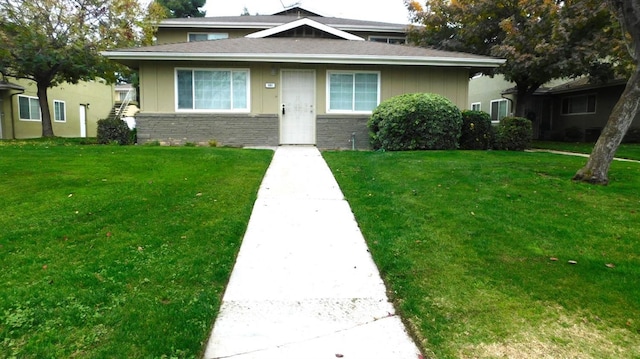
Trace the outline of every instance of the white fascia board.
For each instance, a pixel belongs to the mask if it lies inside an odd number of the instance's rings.
[[[299,27],[306,25],[344,39],[351,40],[364,41],[364,39],[360,37],[338,29],[328,26],[307,18],[302,18],[285,24],[261,31],[244,36],[250,38],[263,38]]]
[[[191,53],[191,54],[123,52],[102,52],[103,56],[113,60],[189,61],[219,61],[250,62],[269,62],[326,64],[349,64],[372,65],[401,65],[463,67],[497,67],[505,63],[505,59],[485,59],[442,57],[405,57],[358,55],[308,54],[232,54]]]

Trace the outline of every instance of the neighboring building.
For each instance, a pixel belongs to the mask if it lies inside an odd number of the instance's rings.
[[[468,103],[469,74],[500,66],[502,59],[399,45],[405,42],[407,25],[324,17],[298,7],[274,15],[175,19],[164,20],[159,26],[156,46],[118,50],[103,53],[108,57],[139,71],[141,112],[135,116],[139,143],[156,140],[166,144],[216,141],[222,145],[239,146],[274,146],[282,144],[309,144],[324,148],[369,148],[367,122],[372,111],[382,101],[393,96],[413,92],[433,92],[443,95],[463,109]]]
[[[48,90],[48,96],[53,130],[55,135],[61,137],[95,137],[97,132],[97,121],[107,117],[113,106],[113,87],[102,80],[74,84],[64,83]],[[41,113],[37,95],[37,89],[35,83],[29,80],[15,79],[10,77],[0,82],[0,139],[17,139],[41,137],[42,133]]]
[[[116,84],[114,87],[115,103],[132,102],[136,102],[137,95],[135,87],[131,84]]]
[[[604,83],[590,83],[588,76],[574,80],[564,79],[554,80],[544,85],[534,93],[530,106],[526,109],[527,115],[533,121],[534,138],[544,140],[595,141],[608,120],[610,113],[624,90],[626,84],[626,80],[615,80]],[[514,84],[506,81],[502,75],[497,75],[493,77],[485,76],[477,77],[471,80],[469,90],[469,103],[468,108],[481,110],[490,114],[492,119],[496,124],[504,116],[513,114],[515,98]],[[640,120],[637,116],[631,127],[640,127]]]

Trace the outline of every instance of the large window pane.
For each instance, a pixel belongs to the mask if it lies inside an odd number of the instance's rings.
[[[247,72],[233,72],[233,109],[243,109],[248,108],[248,79]]]
[[[562,105],[561,109],[563,114],[573,114],[596,113],[596,95],[581,95],[579,96],[575,96],[562,99]]]
[[[40,106],[37,98],[30,98],[30,109],[31,119],[34,120],[40,120]]]
[[[190,42],[199,41],[214,40],[223,39],[227,39],[228,37],[228,33],[189,33],[188,36],[188,41]]]
[[[66,118],[65,103],[61,101],[54,101],[54,121],[62,122],[66,122]]]
[[[373,111],[377,105],[378,99],[378,78],[377,74],[355,74],[355,111]]]
[[[21,120],[35,120],[37,121],[41,119],[40,112],[40,108],[38,98],[29,97],[25,96],[18,96],[19,108],[19,116]]]
[[[192,71],[182,70],[178,70],[177,72],[178,109],[193,109],[193,80]]]
[[[508,112],[508,102],[505,98],[500,100],[495,100],[491,101],[491,111],[490,115],[492,121],[499,121],[503,118],[507,116]]]
[[[356,72],[358,73],[331,73],[329,76],[329,111],[340,111],[367,112],[373,111],[378,104],[379,98],[378,90],[379,86],[379,75],[375,73]]]
[[[353,110],[353,74],[330,74],[330,110]]]
[[[30,113],[29,98],[21,96],[19,98],[19,115],[20,119],[30,119]]]
[[[247,70],[177,70],[178,96],[178,109],[215,110],[248,110],[249,97],[248,82],[249,75]]]

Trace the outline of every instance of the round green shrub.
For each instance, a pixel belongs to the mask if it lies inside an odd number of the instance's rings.
[[[505,117],[500,122],[496,130],[495,137],[495,148],[501,150],[522,151],[530,147],[533,134],[532,127],[532,123],[529,119],[520,117]]]
[[[368,122],[373,149],[381,149],[393,151],[408,150],[424,150],[457,149],[460,136],[462,123],[462,116],[460,110],[448,99],[440,95],[429,93],[416,93],[397,96],[382,102],[374,111]]]
[[[116,118],[100,119],[97,124],[97,140],[99,144],[108,144],[117,143],[120,145],[128,145],[133,143],[133,138],[130,130],[126,122]]]
[[[460,140],[460,148],[466,150],[485,150],[490,147],[492,138],[491,119],[487,112],[467,110],[462,112],[462,128]]]

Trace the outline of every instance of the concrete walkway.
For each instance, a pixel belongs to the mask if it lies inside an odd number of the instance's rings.
[[[525,151],[530,152],[542,152],[556,154],[574,156],[588,158],[590,157],[590,154],[577,153],[573,152],[560,151],[547,149],[530,149]],[[636,160],[621,158],[615,157],[612,159],[616,161],[627,162],[640,163],[640,161]]]
[[[205,358],[278,359],[343,358],[347,359],[368,358],[418,359],[419,352],[387,298],[386,290],[351,211],[327,165],[315,147],[285,146],[277,149],[261,185],[241,248],[226,291],[220,311],[207,345]]]

